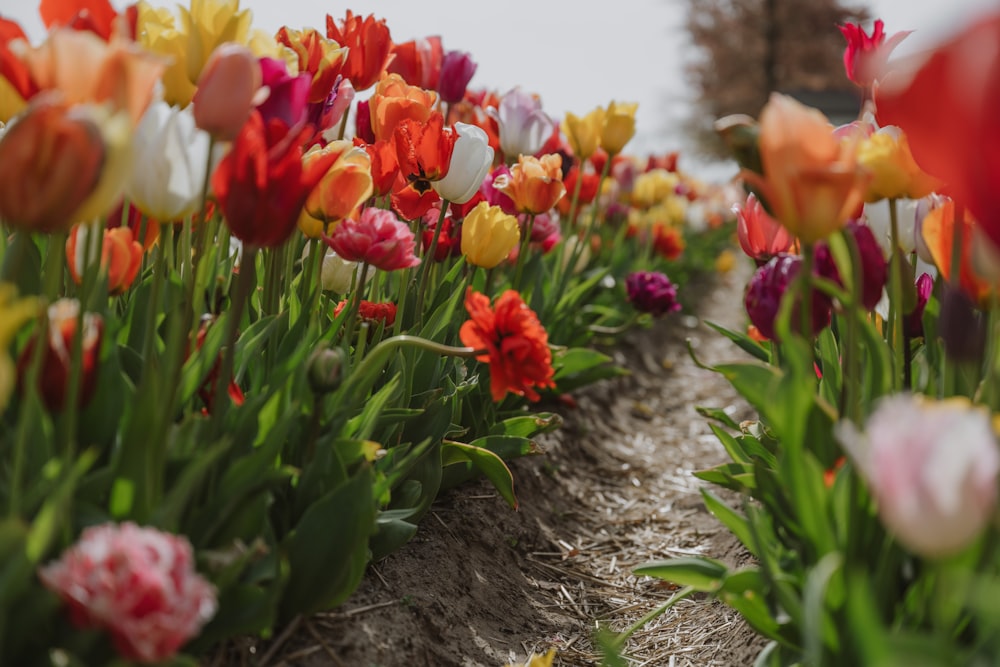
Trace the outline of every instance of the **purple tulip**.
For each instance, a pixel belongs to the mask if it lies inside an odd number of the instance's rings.
[[[468,85],[478,66],[472,59],[470,53],[458,51],[450,51],[443,57],[437,89],[443,101],[450,104],[461,101],[464,97]]]
[[[677,289],[665,274],[658,272],[633,272],[626,277],[626,287],[629,301],[635,309],[641,312],[649,313],[657,317],[680,310],[681,307],[677,300]]]
[[[369,104],[368,100],[358,101],[355,122],[355,136],[368,144],[374,144],[376,140],[373,132]]]
[[[775,323],[783,296],[794,280],[800,269],[802,261],[800,257],[784,253],[777,255],[756,271],[749,283],[745,298],[745,306],[752,324],[768,339],[776,340]],[[811,314],[812,334],[814,335],[830,324],[831,319],[831,303],[829,298],[814,288],[811,294]],[[799,321],[799,306],[797,302],[793,307],[791,325],[794,329]]]
[[[486,201],[492,206],[499,206],[507,215],[517,215],[518,213],[515,205],[512,199],[506,194],[500,190],[494,187],[493,183],[499,176],[504,175],[510,178],[510,169],[505,165],[501,165],[485,177],[482,185],[480,191]]]
[[[273,118],[281,119],[287,127],[294,127],[306,117],[308,95],[311,83],[311,75],[307,73],[296,76],[290,76],[284,62],[273,58],[264,57],[259,59],[262,75],[262,85],[269,88],[269,95],[257,108],[266,123]]]
[[[929,274],[923,272],[916,282],[917,304],[911,312],[906,314],[904,321],[904,330],[908,338],[918,338],[924,336],[922,317],[933,287],[933,280]]]
[[[885,259],[880,246],[870,228],[855,221],[850,221],[845,228],[853,235],[858,248],[861,265],[862,288],[861,293],[862,304],[865,310],[872,310],[880,300],[888,277],[888,264]],[[820,242],[816,249],[816,273],[821,276],[827,278],[843,287],[843,282],[828,246],[825,242]]]

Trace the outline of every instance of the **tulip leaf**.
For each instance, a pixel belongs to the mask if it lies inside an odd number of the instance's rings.
[[[518,505],[513,486],[514,480],[510,470],[498,454],[485,448],[471,444],[448,441],[442,444],[442,465],[446,467],[458,463],[469,462],[478,470],[491,481],[501,495],[513,509],[517,509]]]
[[[753,541],[747,523],[746,517],[738,513],[727,505],[717,496],[707,489],[703,488],[700,491],[706,506],[710,512],[738,538],[754,556]]]
[[[723,326],[704,319],[705,324],[718,332],[736,344],[741,349],[748,353],[758,360],[767,363],[770,358],[768,351],[759,343],[755,341],[745,334],[731,330]]]
[[[649,576],[670,582],[680,586],[688,586],[698,591],[713,593],[721,588],[728,573],[728,569],[724,564],[716,560],[702,557],[685,557],[643,564],[633,570],[634,574],[639,575]]]
[[[281,619],[288,620],[301,613],[312,613],[331,608],[341,602],[355,589],[363,574],[369,558],[368,539],[375,529],[376,508],[373,494],[373,474],[370,466],[363,466],[358,473],[325,495],[307,509],[298,523],[281,545],[290,565],[290,576],[281,601]]]

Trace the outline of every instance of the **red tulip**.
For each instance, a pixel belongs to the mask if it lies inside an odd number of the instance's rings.
[[[844,54],[844,63],[847,76],[853,83],[870,90],[874,82],[884,76],[888,59],[891,53],[904,38],[909,35],[910,31],[897,32],[887,40],[883,29],[884,23],[880,18],[874,22],[873,30],[870,36],[859,25],[849,23],[839,27],[847,42]]]

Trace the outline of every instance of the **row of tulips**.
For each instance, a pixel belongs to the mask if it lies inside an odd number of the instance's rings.
[[[737,210],[740,246],[759,265],[744,294],[750,330],[724,332],[755,360],[715,366],[758,412],[758,419],[736,424],[723,410],[704,410],[731,460],[697,476],[743,494],[742,511],[734,510],[705,488],[704,502],[757,559],[755,567],[735,571],[712,559],[679,559],[650,563],[636,570],[683,585],[676,599],[705,590],[740,612],[770,642],[757,661],[758,665],[987,665],[998,660],[998,506],[1000,379],[1000,319],[996,266],[1000,229],[996,193],[1000,178],[994,147],[1000,134],[1000,15],[985,16],[928,54],[889,63],[889,54],[907,33],[887,37],[879,20],[870,35],[857,25],[843,26],[847,76],[862,88],[864,103],[859,121],[834,129],[819,112],[774,94],[758,119],[726,118],[718,128],[743,158],[745,182],[752,193]],[[625,645],[623,636],[608,641],[609,654]]]
[[[250,14],[233,1],[195,0],[174,12],[142,2],[118,13],[105,0],[45,1],[39,9],[50,33],[33,46],[15,23],[0,18],[0,218],[5,229],[0,242],[0,663],[79,665],[150,663],[182,665],[234,635],[271,633],[297,616],[337,606],[356,588],[368,564],[405,544],[440,491],[482,473],[517,507],[507,459],[538,452],[532,438],[560,425],[558,414],[528,410],[530,402],[571,405],[574,389],[621,372],[589,344],[679,308],[677,284],[714,264],[730,235],[727,195],[677,171],[676,154],[638,160],[621,153],[634,133],[635,104],[615,104],[557,123],[530,93],[467,89],[476,67],[469,54],[445,51],[438,37],[395,43],[385,22],[370,16],[327,17],[326,30],[253,31]]]

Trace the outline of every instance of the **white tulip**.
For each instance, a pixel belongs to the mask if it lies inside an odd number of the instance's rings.
[[[447,175],[442,179],[431,184],[434,190],[444,199],[457,204],[463,204],[469,201],[480,188],[493,163],[494,151],[489,145],[487,133],[481,127],[456,121],[455,128],[459,136],[454,146]]]

